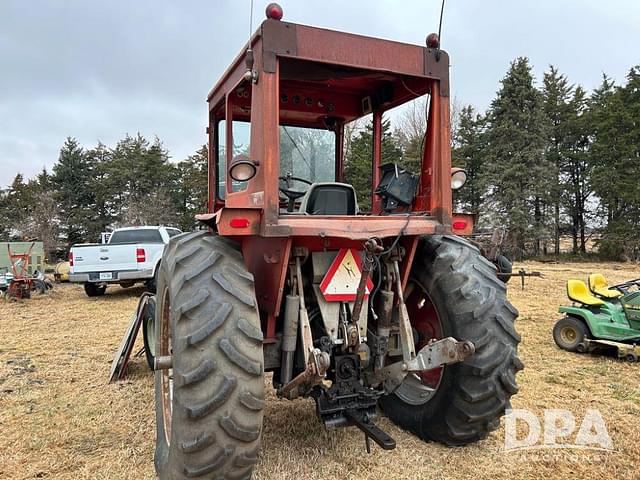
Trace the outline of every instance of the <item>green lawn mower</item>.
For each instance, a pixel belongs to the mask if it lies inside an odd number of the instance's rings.
[[[574,303],[570,306],[560,306],[559,312],[566,315],[555,324],[553,331],[554,340],[559,347],[568,351],[586,353],[598,350],[615,350],[620,358],[635,362],[640,358],[640,278],[610,287],[602,274],[597,273],[589,275],[588,286],[581,280],[567,280],[567,296]]]

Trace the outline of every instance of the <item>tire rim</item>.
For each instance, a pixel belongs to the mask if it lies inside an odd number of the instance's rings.
[[[150,351],[151,356],[155,357],[156,344],[155,325],[155,315],[151,316],[147,316],[145,320],[146,325],[147,339],[148,347]]]
[[[170,445],[172,417],[173,387],[173,369],[164,369],[160,370],[161,380],[161,396],[163,423],[165,438],[167,445]],[[171,356],[170,312],[171,310],[168,288],[165,288],[162,297],[162,304],[160,324],[160,341],[158,351],[159,356]]]
[[[419,339],[416,345],[416,352],[426,346],[431,339],[443,339],[442,325],[439,316],[433,303],[426,291],[418,282],[412,279],[406,288],[405,301],[413,329],[417,331]],[[406,376],[400,387],[396,389],[395,394],[406,403],[413,405],[422,405],[431,400],[437,391],[443,377],[444,367],[437,368],[415,373],[411,373]]]
[[[569,326],[564,326],[560,331],[560,340],[567,345],[572,345],[576,342],[578,337],[578,333],[573,327]]]

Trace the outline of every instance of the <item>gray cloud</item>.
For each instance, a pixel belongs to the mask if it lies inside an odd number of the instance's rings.
[[[110,1],[62,0],[0,0],[0,186],[8,184],[18,171],[30,176],[43,167],[52,167],[65,136],[76,136],[87,148],[101,141],[111,146],[127,132],[160,137],[175,159],[183,159],[205,141],[206,94],[245,42],[249,32],[248,1],[216,0],[171,1],[165,0]],[[445,13],[442,45],[451,53],[453,91],[459,100],[486,109],[510,61],[518,55],[529,55],[539,79],[550,63],[558,66],[571,80],[590,89],[598,85],[603,71],[622,82],[629,67],[640,62],[637,47],[640,42],[640,3],[633,1],[500,1],[448,0]],[[428,32],[437,30],[439,0],[388,1],[382,0],[282,0],[286,20],[421,44]],[[254,27],[263,17],[264,5],[255,0]]]

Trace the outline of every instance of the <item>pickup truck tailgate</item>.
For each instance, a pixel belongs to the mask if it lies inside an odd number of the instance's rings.
[[[136,258],[137,244],[117,244],[113,245],[105,244],[91,245],[74,246],[72,250],[73,254],[73,273],[80,273],[131,270],[138,270],[140,266]]]

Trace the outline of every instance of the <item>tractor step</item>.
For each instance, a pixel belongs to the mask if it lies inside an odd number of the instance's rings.
[[[396,443],[394,439],[375,425],[366,412],[354,410],[347,410],[343,413],[349,422],[359,428],[365,435],[366,444],[368,453],[370,453],[369,439],[371,439],[385,450],[390,450],[395,449]]]

